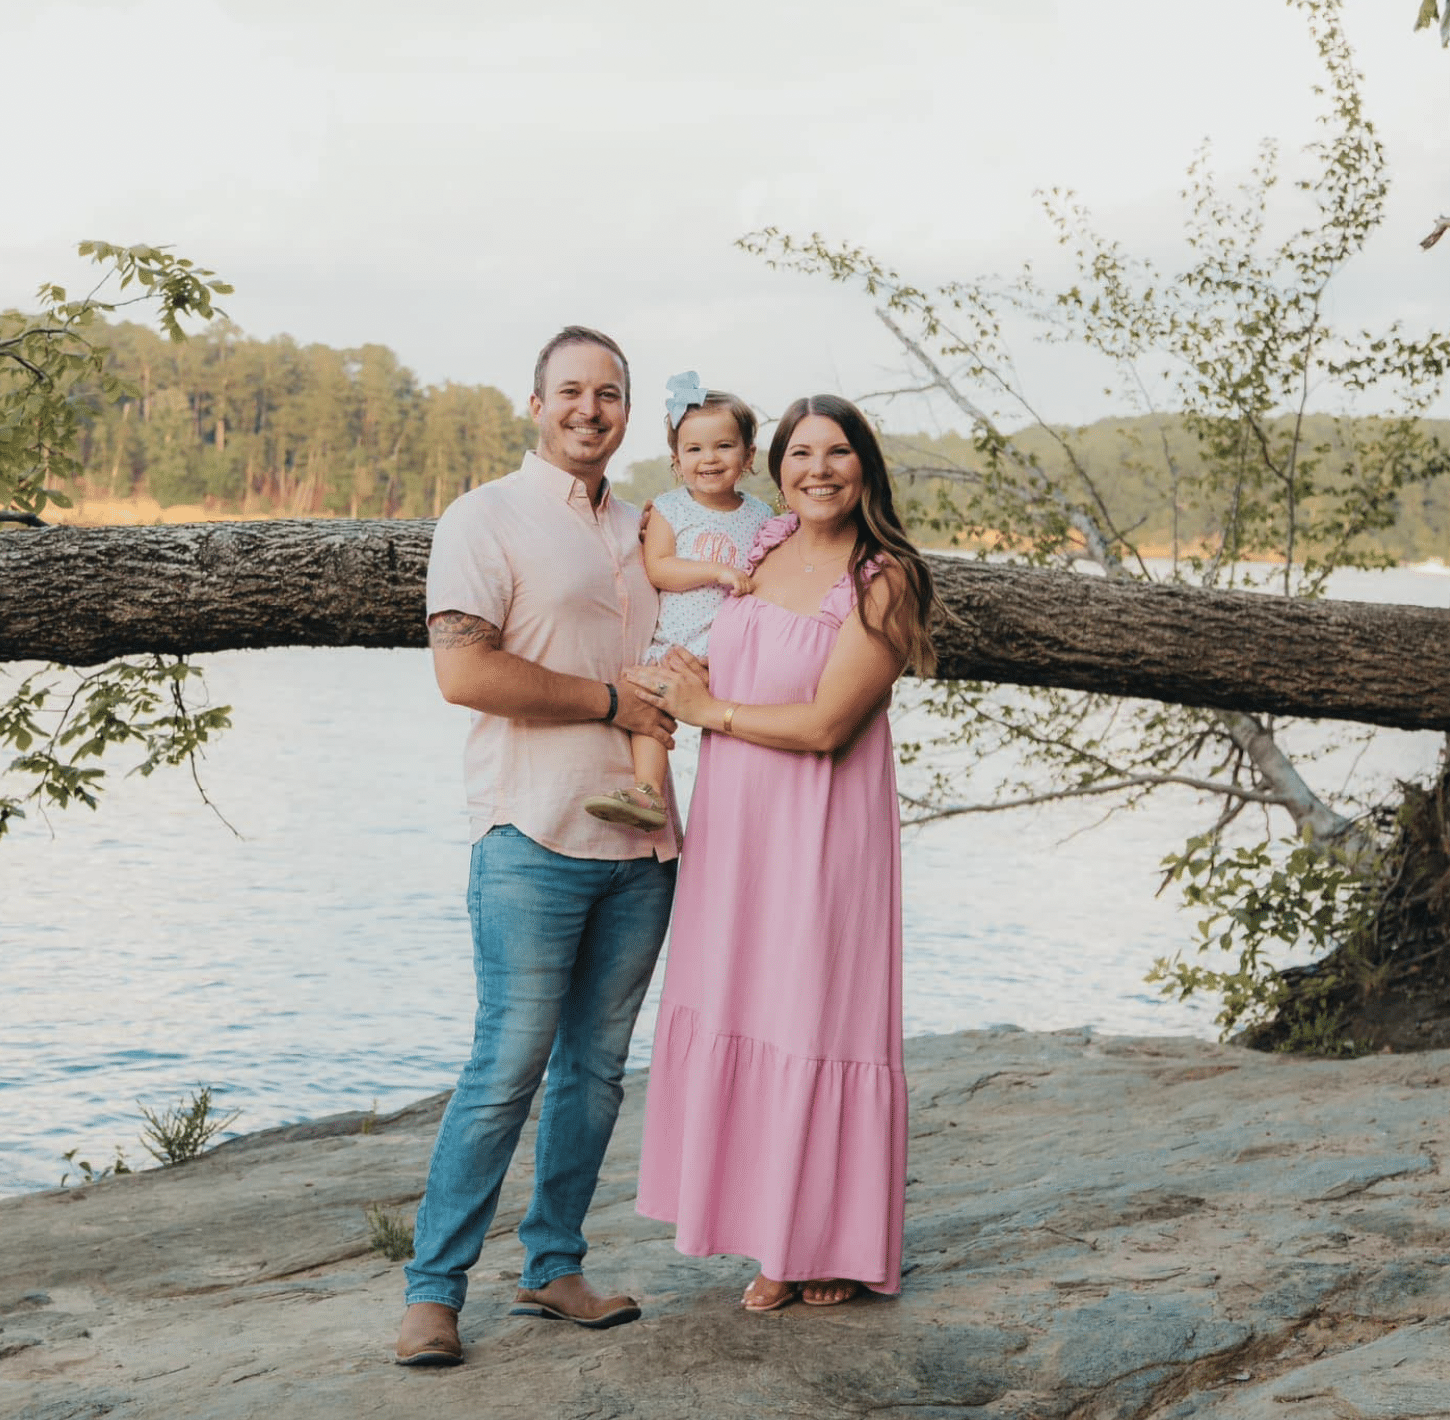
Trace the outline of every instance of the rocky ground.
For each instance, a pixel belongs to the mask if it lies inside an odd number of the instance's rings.
[[[996,1031],[911,1041],[912,1131],[905,1286],[901,1298],[748,1316],[735,1303],[752,1270],[744,1259],[691,1260],[673,1253],[669,1229],[634,1215],[633,1183],[643,1090],[634,1078],[591,1218],[590,1274],[602,1285],[632,1289],[647,1307],[643,1321],[604,1333],[506,1315],[521,1256],[512,1235],[531,1183],[526,1137],[461,1320],[468,1365],[420,1373],[390,1363],[400,1304],[400,1270],[369,1251],[364,1210],[377,1204],[412,1216],[442,1099],[375,1121],[356,1115],[242,1138],[189,1165],[0,1202],[0,1415],[30,1420],[432,1417],[680,1420],[684,1417],[870,1417],[874,1420],[1118,1420],[1332,1420],[1450,1416],[1450,1124],[1450,1052],[1313,1062],[1195,1041]]]

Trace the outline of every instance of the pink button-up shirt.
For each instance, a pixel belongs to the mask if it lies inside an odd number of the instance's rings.
[[[640,663],[654,631],[658,597],[646,574],[639,543],[637,510],[615,498],[606,481],[597,509],[576,477],[528,452],[519,471],[459,496],[436,525],[427,577],[427,613],[455,611],[484,619],[502,630],[502,649],[558,672],[618,684],[623,668]],[[472,837],[477,839],[498,824],[511,824],[544,847],[571,857],[622,860],[655,855],[666,861],[678,855],[678,829],[670,784],[671,822],[653,835],[593,818],[579,807],[583,797],[634,783],[629,735],[603,722],[557,723],[473,713],[465,748],[465,780]]]

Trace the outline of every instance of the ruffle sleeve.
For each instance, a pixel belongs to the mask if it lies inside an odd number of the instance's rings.
[[[772,518],[762,526],[749,553],[747,571],[753,574],[766,554],[786,541],[799,527],[799,519],[795,513],[789,512]],[[817,617],[838,629],[856,608],[855,585],[848,569],[824,596]],[[883,558],[879,556],[867,561],[862,567],[863,585],[868,585],[883,568]]]
[[[771,518],[762,525],[749,552],[746,571],[753,574],[767,553],[784,542],[798,527],[799,519],[795,513],[789,512]]]
[[[849,569],[827,593],[822,602],[819,615],[821,619],[839,628],[856,608],[855,588]],[[863,585],[868,585],[883,568],[883,559],[878,556],[867,561],[862,568]]]

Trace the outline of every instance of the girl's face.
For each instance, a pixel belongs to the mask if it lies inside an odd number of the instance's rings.
[[[696,500],[705,505],[732,511],[739,503],[736,485],[752,463],[755,450],[744,443],[735,416],[727,408],[704,408],[689,412],[679,425],[675,461],[681,478]]]
[[[833,531],[851,521],[862,498],[863,471],[860,459],[835,420],[823,415],[808,415],[799,421],[787,444],[780,464],[780,484],[785,503],[803,522],[826,532]]]

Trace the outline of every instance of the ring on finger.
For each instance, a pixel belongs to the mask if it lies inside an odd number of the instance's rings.
[[[660,682],[656,684],[655,690],[657,695],[664,695],[667,690],[667,684],[663,682]]]

